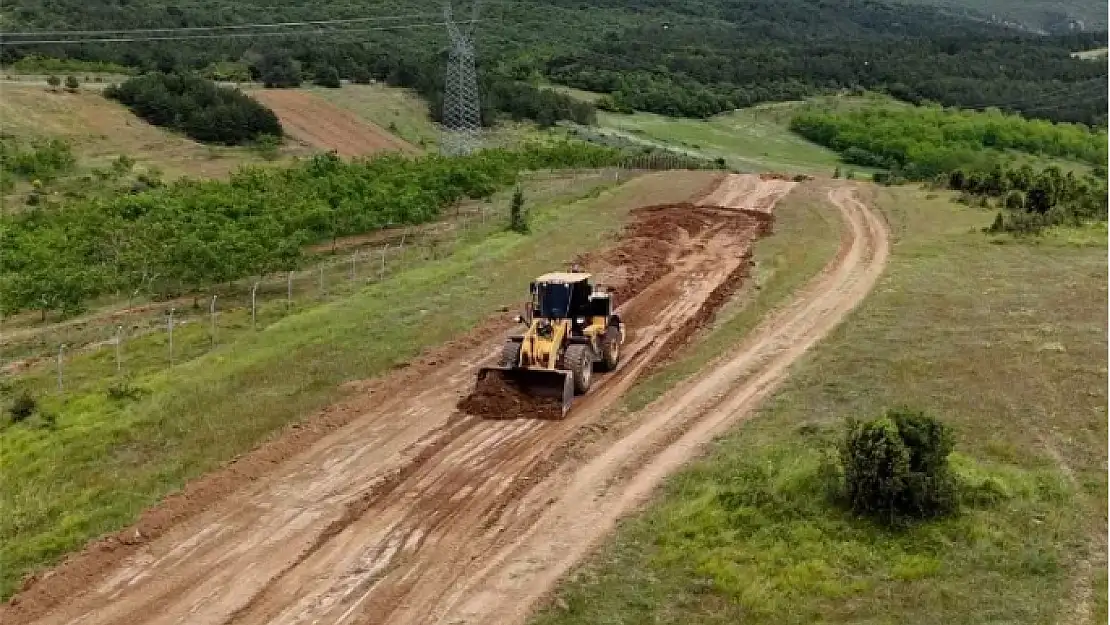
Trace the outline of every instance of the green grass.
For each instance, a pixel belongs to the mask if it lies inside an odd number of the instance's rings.
[[[393,133],[416,146],[433,151],[438,145],[439,131],[428,115],[428,104],[414,91],[380,84],[370,85],[349,84],[339,89],[311,88],[311,92]],[[534,124],[504,120],[483,134],[483,142],[489,146],[510,147],[528,141],[541,141],[550,137],[551,133],[539,130]]]
[[[369,85],[350,84],[338,89],[312,88],[311,92],[338,106],[346,109],[415,145],[429,148],[437,144],[438,132],[428,115],[428,104],[413,91],[379,84]]]
[[[706,457],[670,479],[657,500],[641,514],[622,523],[613,539],[565,581],[553,604],[534,619],[545,625],[580,623],[1049,623],[1070,605],[1083,558],[1104,551],[1106,492],[1106,240],[1047,235],[1034,243],[986,237],[978,231],[991,216],[911,188],[880,189],[879,195],[896,237],[890,266],[869,299],[798,365],[785,385],[753,418],[716,442]],[[954,466],[972,494],[959,517],[890,532],[854,518],[827,502],[819,469],[824,452],[848,416],[870,416],[900,402],[922,407],[954,426],[958,440]],[[1105,561],[1096,559],[1091,569],[1091,614],[1106,613]]]
[[[832,174],[834,169],[842,164],[838,156],[832,151],[814,144],[790,132],[784,122],[789,118],[782,106],[760,106],[724,114],[704,120],[670,118],[648,113],[638,113],[630,115],[599,112],[599,125],[605,130],[648,143],[662,144],[682,149],[696,155],[711,158],[724,158],[731,166],[744,171],[781,171]]]
[[[175,330],[176,367],[167,371],[165,333],[156,333],[126,343],[130,383],[144,392],[137,400],[109,400],[106,387],[114,383],[111,348],[73,358],[66,366],[67,391],[63,396],[53,391],[53,371],[46,366],[19,383],[38,392],[43,411],[55,417],[53,425],[41,415],[0,429],[0,558],[0,597],[10,595],[23,575],[84,544],[89,539],[127,525],[146,507],[186,482],[249,449],[277,428],[310,414],[340,397],[343,381],[373,377],[414,356],[422,349],[456,337],[505,305],[520,301],[523,286],[538,273],[560,266],[583,251],[608,244],[628,209],[648,197],[680,199],[694,191],[692,186],[643,177],[609,191],[595,191],[580,201],[533,205],[532,235],[524,237],[500,231],[480,237],[476,232],[448,256],[426,262],[337,300],[284,316],[278,303],[263,312],[263,328],[253,333],[243,312],[221,318],[220,346],[210,350],[207,325],[202,318]]]

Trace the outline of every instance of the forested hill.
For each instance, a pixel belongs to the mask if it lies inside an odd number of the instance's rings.
[[[1107,64],[1077,61],[1068,53],[1106,44],[1106,32],[1041,36],[927,7],[854,0],[611,0],[601,5],[593,0],[491,0],[483,6],[478,48],[482,74],[509,80],[546,79],[610,94],[603,106],[647,110],[673,115],[702,116],[763,101],[789,99],[829,90],[858,88],[884,90],[909,101],[929,100],[971,108],[995,106],[1047,119],[1105,124],[1107,106]],[[142,68],[203,68],[215,61],[257,59],[262,52],[287,51],[308,68],[332,64],[344,78],[365,71],[396,84],[418,87],[435,102],[446,36],[437,1],[411,0],[405,3],[279,0],[193,0],[171,6],[154,0],[9,0],[2,15],[7,31],[186,27],[374,17],[390,18],[315,27],[310,35],[223,38],[161,42],[4,46],[4,61],[33,53],[111,61]],[[8,44],[29,37],[7,36]],[[466,20],[467,5],[456,10]]]

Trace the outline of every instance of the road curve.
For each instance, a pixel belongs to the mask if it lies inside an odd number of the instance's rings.
[[[626,512],[716,433],[747,414],[785,378],[789,365],[835,326],[871,289],[884,267],[890,246],[885,224],[844,185],[831,190],[828,197],[844,217],[845,231],[838,255],[793,301],[766,320],[735,350],[643,411],[629,431],[607,433],[606,409],[647,370],[684,342],[690,329],[705,321],[745,275],[752,245],[774,203],[793,188],[793,184],[734,175],[722,184],[744,192],[731,194],[726,207],[707,199],[700,205],[658,207],[641,214],[641,228],[609,264],[614,283],[648,271],[621,311],[632,331],[620,369],[596,382],[598,386],[561,422],[479,420],[453,411],[455,400],[471,384],[474,368],[494,357],[488,346],[467,352],[406,387],[383,392],[366,414],[215,508],[183,523],[143,546],[124,563],[41,614],[12,623],[105,625],[126,624],[162,625],[510,623],[523,622],[534,602]]]
[[[743,420],[786,378],[790,366],[827,334],[872,290],[887,263],[890,248],[889,233],[884,219],[858,199],[853,187],[841,186],[830,191],[827,198],[841,211],[847,230],[837,256],[791,302],[763,322],[742,345],[644,410],[636,419],[639,426],[575,471],[553,476],[537,490],[556,499],[525,536],[490,559],[484,569],[455,590],[437,623],[464,624],[493,623],[511,625],[524,622],[537,601],[614,526],[618,518],[643,502],[662,479],[692,457],[706,443],[738,421]]]

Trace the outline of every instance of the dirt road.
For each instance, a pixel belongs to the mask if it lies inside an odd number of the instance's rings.
[[[844,187],[829,193],[847,223],[840,253],[823,274],[732,353],[643,412],[630,430],[608,432],[603,413],[640,375],[688,339],[738,285],[748,270],[751,243],[770,223],[764,212],[794,184],[733,175],[723,185],[751,188],[748,194],[729,194],[724,203],[643,208],[620,244],[587,264],[617,289],[623,317],[631,329],[621,368],[597,380],[594,392],[577,402],[565,421],[493,421],[464,416],[452,408],[471,384],[475,366],[493,359],[500,346],[478,348],[436,365],[429,375],[378,391],[379,405],[224,502],[142,546],[118,568],[83,580],[63,567],[40,585],[70,589],[46,603],[49,593],[0,615],[5,623],[159,624],[334,623],[509,623],[522,621],[530,605],[630,507],[715,433],[747,413],[785,376],[788,366],[835,325],[867,293],[883,268],[888,248],[885,225]]]
[[[313,147],[326,150],[335,150],[339,156],[350,157],[363,156],[383,151],[420,152],[415,147],[377,126],[359,118],[352,113],[336,106],[310,93],[298,90],[278,89],[252,89],[249,94],[273,110],[286,132],[294,138]]]

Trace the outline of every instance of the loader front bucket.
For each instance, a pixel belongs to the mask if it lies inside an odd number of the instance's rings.
[[[569,409],[574,397],[574,391],[572,375],[571,371],[538,369],[491,367],[483,367],[478,370],[478,382],[492,375],[497,376],[507,385],[529,396],[557,400],[560,406],[559,417],[565,416]]]

